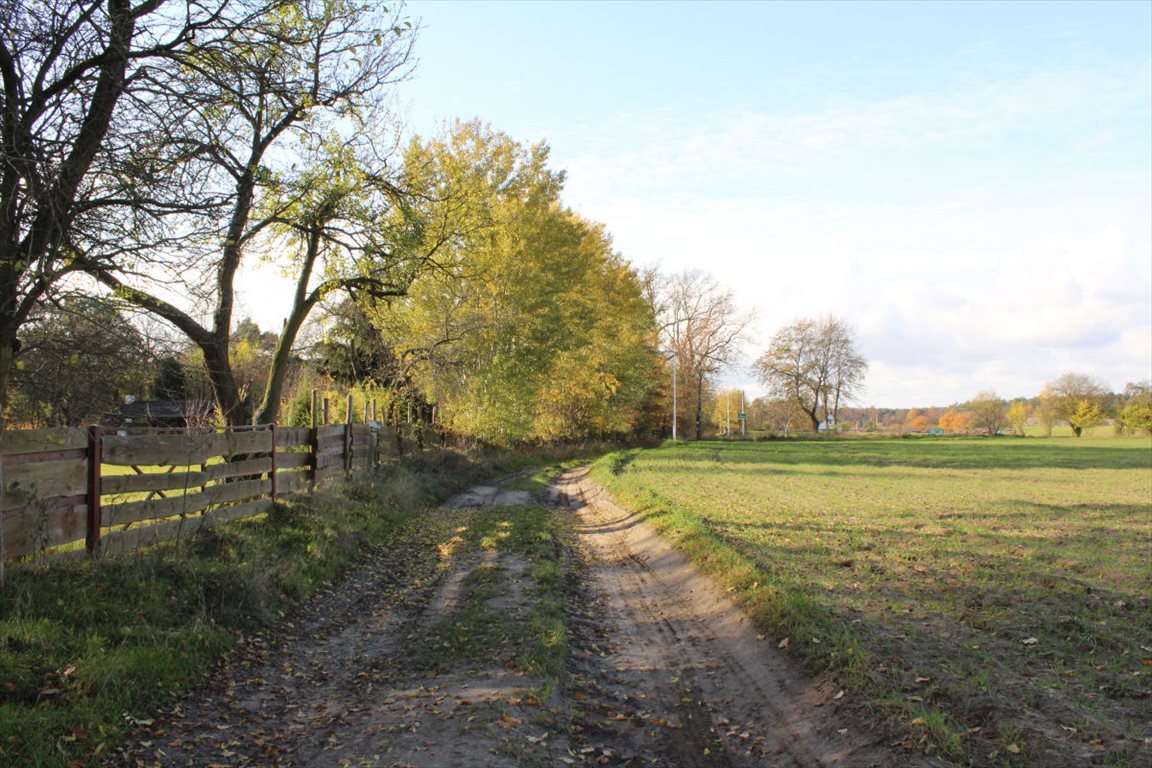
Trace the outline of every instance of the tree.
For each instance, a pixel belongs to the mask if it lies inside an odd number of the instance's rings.
[[[1076,437],[1080,437],[1084,429],[1093,426],[1104,418],[1101,403],[1107,390],[1103,385],[1088,375],[1075,372],[1068,372],[1047,384],[1041,394],[1041,409],[1068,423]]]
[[[1006,415],[1006,403],[993,392],[985,391],[978,394],[976,398],[968,403],[968,409],[971,415],[971,423],[974,428],[981,431],[986,435],[994,435],[1003,429],[1008,422]]]
[[[408,295],[376,309],[373,316],[398,358],[401,376],[410,377],[428,401],[436,403],[438,419],[460,433],[501,444],[530,440],[550,440],[632,432],[657,384],[653,319],[637,275],[613,249],[605,229],[564,208],[561,201],[563,174],[549,169],[547,145],[524,146],[478,122],[457,123],[436,139],[413,141],[404,162],[429,192],[427,201],[415,213],[428,232],[442,242],[439,269],[418,277]]]
[[[939,429],[952,433],[960,433],[968,430],[972,422],[972,415],[967,412],[960,411],[955,408],[951,408],[941,416],[938,422]]]
[[[766,430],[772,433],[787,436],[790,429],[802,428],[807,421],[807,415],[802,412],[794,400],[758,398],[751,405],[749,412],[749,418],[758,428]]]
[[[143,393],[149,377],[152,356],[141,334],[113,305],[100,299],[74,296],[55,304],[40,306],[24,326],[22,348],[16,359],[12,379],[12,418],[32,426],[77,426],[100,421],[105,414],[116,409],[126,395]]]
[[[92,0],[18,0],[0,6],[0,403],[4,400],[18,332],[61,281],[87,267],[76,247],[85,226],[96,226],[130,201],[121,182],[140,176],[124,165],[123,147],[148,144],[122,102],[126,94],[149,89],[149,69],[195,40],[207,42],[218,38],[218,30],[243,16],[251,3],[225,0],[190,0],[175,14],[161,0],[96,2]]]
[[[1031,415],[1029,407],[1025,401],[1017,399],[1010,404],[1005,418],[1012,427],[1016,435],[1023,437],[1025,434],[1025,427],[1027,422]]]
[[[187,378],[183,366],[178,358],[173,355],[167,355],[160,358],[157,362],[157,367],[155,376],[149,390],[150,397],[159,400],[187,400]]]
[[[741,430],[739,416],[744,398],[744,391],[738,388],[729,388],[715,392],[710,411],[711,422],[726,436],[740,435]]]
[[[814,431],[819,431],[821,424],[834,424],[840,404],[849,401],[862,387],[868,364],[858,351],[850,328],[842,320],[829,316],[820,320],[800,319],[780,330],[773,336],[768,349],[754,364],[754,369],[760,380],[775,397],[791,400],[806,414]]]
[[[428,255],[410,250],[412,225],[405,212],[407,190],[387,161],[388,137],[385,104],[387,86],[408,75],[413,27],[398,14],[367,2],[286,1],[234,28],[219,45],[197,45],[172,57],[179,74],[159,80],[160,99],[181,105],[187,113],[177,126],[165,126],[159,137],[163,146],[185,151],[179,162],[197,170],[189,175],[204,189],[200,196],[220,200],[220,205],[167,221],[170,230],[199,232],[184,245],[198,267],[167,278],[182,281],[184,295],[200,298],[201,307],[188,307],[170,298],[170,287],[155,267],[130,275],[95,265],[92,273],[124,298],[173,324],[201,350],[218,407],[228,424],[275,420],[293,345],[304,322],[318,304],[339,291],[377,298],[402,294]],[[283,265],[296,279],[292,308],[280,333],[260,403],[245,397],[233,367],[231,336],[237,272],[244,258],[275,249],[288,251],[291,261]]]
[[[343,388],[365,384],[396,388],[401,378],[396,356],[366,312],[353,300],[345,299],[329,313],[330,324],[323,338],[313,351],[314,364],[319,372]]]
[[[695,435],[698,440],[702,438],[706,386],[713,376],[735,363],[753,316],[737,310],[731,291],[723,289],[712,276],[696,270],[689,270],[667,277],[658,286],[656,312],[665,348],[675,356],[677,373],[689,386],[682,389],[695,401]]]
[[[1074,409],[1064,417],[1072,428],[1075,436],[1080,437],[1084,429],[1088,429],[1102,422],[1104,418],[1103,410],[1098,404],[1088,399],[1082,399],[1077,402]]]
[[[1124,403],[1119,414],[1119,422],[1129,432],[1152,434],[1152,382],[1144,381],[1136,383],[1127,383],[1124,392]]]

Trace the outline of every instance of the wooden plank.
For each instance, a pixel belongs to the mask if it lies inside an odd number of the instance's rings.
[[[105,531],[101,538],[101,553],[112,554],[132,551],[140,547],[151,546],[166,540],[190,537],[200,528],[203,520],[198,516],[145,525],[137,525],[127,529]]]
[[[55,450],[67,450],[87,447],[87,430],[82,428],[55,428],[53,429],[25,430],[5,430],[0,445],[0,453],[6,456]]]
[[[276,465],[277,469],[311,466],[311,455],[308,453],[278,453],[276,455]]]
[[[317,445],[320,453],[335,447],[342,447],[345,443],[343,434],[339,435],[329,435],[318,438]]]
[[[343,439],[345,429],[345,425],[341,424],[337,425],[328,424],[317,427],[317,440],[322,440],[326,438],[337,437]]]
[[[34,504],[38,501],[61,496],[83,495],[86,491],[87,475],[86,461],[82,459],[69,459],[69,460],[19,464],[5,467],[3,476],[5,484],[1,508],[6,509]]]
[[[203,527],[255,516],[267,512],[271,507],[272,503],[271,499],[261,499],[241,504],[232,505],[206,511],[204,514],[175,520],[170,520],[153,524],[135,525],[127,529],[109,531],[104,534],[102,541],[102,550],[107,553],[129,551],[142,546],[151,546],[163,541],[178,538],[183,539],[194,535]]]
[[[312,483],[312,473],[309,471],[291,471],[277,473],[278,494],[287,494],[303,492],[310,490]]]
[[[276,432],[275,444],[277,448],[300,447],[308,447],[311,443],[311,430],[306,427],[277,427]]]
[[[272,508],[273,502],[269,497],[268,499],[258,499],[240,504],[230,505],[221,507],[206,511],[203,515],[204,525],[215,525],[236,520],[247,518],[266,513]]]
[[[318,471],[328,470],[334,467],[344,468],[344,458],[342,450],[337,452],[332,452],[319,454],[316,458],[315,467]]]
[[[206,468],[205,473],[210,480],[219,480],[258,474],[265,474],[272,471],[272,456],[263,457],[212,465]]]
[[[229,437],[229,451],[224,455],[231,456],[240,454],[269,453],[273,448],[273,434],[271,429],[266,429],[232,432],[227,433]]]
[[[27,464],[32,464],[71,459],[86,458],[88,453],[86,449],[71,448],[10,455],[0,457],[0,462],[5,467]]]
[[[2,555],[6,559],[18,557],[49,547],[61,545],[85,539],[87,507],[73,498],[54,508],[26,508],[15,513],[7,513],[3,519],[5,550]]]
[[[117,495],[140,492],[197,489],[208,481],[208,473],[200,471],[176,471],[172,472],[150,472],[142,474],[118,475],[102,475],[102,495]]]
[[[219,432],[200,435],[178,434],[148,435],[108,435],[103,438],[103,463],[116,465],[172,465],[183,466],[203,464],[213,458],[252,453],[266,453],[272,450],[272,431],[268,429],[233,432]]]
[[[253,498],[259,495],[269,493],[271,489],[271,479],[261,479],[214,485],[202,492],[171,498],[129,502],[105,505],[103,511],[105,527],[118,526],[149,519],[194,514],[203,510],[211,505]]]

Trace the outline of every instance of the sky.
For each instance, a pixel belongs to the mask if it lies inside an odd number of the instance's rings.
[[[1152,2],[805,2],[459,2],[412,0],[406,10],[420,26],[414,77],[397,87],[398,110],[410,135],[434,136],[447,120],[479,118],[523,143],[548,142],[552,168],[566,170],[565,205],[605,225],[622,255],[637,267],[657,266],[664,273],[701,269],[732,290],[738,305],[756,316],[744,359],[725,374],[721,384],[762,391],[748,368],[777,330],[796,319],[834,314],[851,324],[870,367],[860,404],[887,407],[949,405],[990,390],[1006,398],[1037,395],[1045,383],[1070,370],[1090,374],[1114,391],[1152,376]]]

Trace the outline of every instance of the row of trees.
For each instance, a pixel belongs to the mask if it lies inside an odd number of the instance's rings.
[[[109,368],[125,374],[111,389],[144,389],[128,350],[150,357],[131,309],[150,315],[184,338],[173,345],[187,375],[198,361],[222,420],[230,425],[278,420],[308,322],[320,307],[341,308],[312,357],[314,368],[333,376],[382,387],[420,406],[435,403],[444,423],[487,439],[507,441],[635,430],[652,406],[660,362],[653,309],[643,279],[613,251],[606,231],[561,206],[563,174],[547,167],[547,146],[525,147],[475,122],[450,126],[441,137],[398,145],[396,123],[388,113],[390,86],[409,75],[416,28],[401,13],[364,0],[192,0],[177,7],[163,2],[19,0],[0,9],[0,365],[0,398],[7,402],[11,371],[17,370],[26,419],[68,422],[91,417],[96,398],[74,407],[78,366],[85,350],[119,343],[121,368],[107,356],[85,375],[109,383]],[[272,339],[244,340],[234,314],[240,265],[269,258],[296,282],[291,309]],[[69,381],[74,389],[49,393],[36,388],[37,377]],[[54,329],[70,324],[78,331],[51,344]],[[249,357],[264,366],[258,377],[245,374]]]
[[[178,6],[161,2],[47,0],[7,4],[0,11],[0,148],[0,396],[5,395],[21,331],[45,304],[62,304],[70,293],[97,297],[96,283],[120,301],[160,318],[198,350],[222,418],[232,424],[276,419],[291,351],[300,329],[315,307],[336,292],[380,297],[402,293],[416,272],[434,262],[434,246],[408,208],[420,191],[407,184],[404,171],[389,162],[388,86],[408,74],[414,27],[397,12],[358,0],[191,0]],[[297,282],[293,305],[280,333],[265,391],[244,398],[232,361],[236,277],[243,262],[273,254]]]
[[[982,392],[969,401],[945,407],[894,409],[849,407],[842,410],[839,428],[900,434],[939,431],[951,434],[985,434],[1010,433],[1023,436],[1028,428],[1038,429],[1042,434],[1050,435],[1056,426],[1064,424],[1078,437],[1091,427],[1110,422],[1117,431],[1135,434],[1152,434],[1152,382],[1129,383],[1120,393],[1109,392],[1105,386],[1086,374],[1069,372],[1048,383],[1037,396],[1007,401],[991,391]],[[749,409],[751,423],[757,428],[777,433],[809,428],[809,418],[805,412],[789,401],[768,397],[755,400]]]
[[[715,376],[736,361],[752,317],[737,310],[731,294],[705,273],[638,273],[614,251],[606,230],[563,207],[563,173],[549,168],[547,145],[525,146],[477,122],[448,125],[440,136],[401,143],[389,108],[391,87],[409,75],[417,27],[398,10],[364,0],[190,0],[181,4],[120,0],[18,0],[0,8],[0,400],[7,403],[13,371],[25,420],[73,423],[106,408],[110,393],[175,391],[208,393],[229,425],[282,420],[295,374],[309,369],[336,382],[379,387],[420,415],[481,438],[501,442],[658,431],[674,411],[673,434],[704,436]],[[798,412],[811,430],[835,426],[863,385],[867,365],[846,322],[830,317],[798,320],[777,332],[753,369],[771,394],[773,421]],[[236,281],[242,264],[270,259],[295,282],[291,304],[280,328],[268,333],[236,319]],[[1052,408],[1079,433],[1103,412],[1092,392],[1052,387]],[[964,418],[991,432],[998,399],[989,394],[987,417],[975,400]],[[168,346],[157,349],[143,316],[167,329]],[[308,330],[322,308],[328,316],[322,331]]]

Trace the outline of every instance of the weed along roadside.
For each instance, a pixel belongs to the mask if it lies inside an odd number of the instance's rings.
[[[157,707],[199,683],[221,658],[245,653],[253,636],[293,616],[300,604],[369,558],[397,550],[397,537],[420,524],[421,512],[449,494],[480,479],[523,466],[531,459],[505,454],[474,458],[447,451],[419,456],[405,463],[391,462],[384,471],[311,494],[281,498],[264,513],[200,530],[195,535],[96,558],[41,557],[9,563],[5,588],[0,591],[0,765],[59,766],[122,764],[116,754],[120,738],[130,729],[152,721]],[[407,572],[390,572],[393,580],[404,582]]]
[[[1152,764],[1152,631],[1147,526],[1152,516],[1152,442],[1139,438],[1080,441],[895,440],[692,443],[608,455],[593,466],[592,477],[728,589],[758,626],[766,643],[803,662],[814,674],[832,674],[840,691],[887,726],[894,740],[957,765],[1063,766]]]

